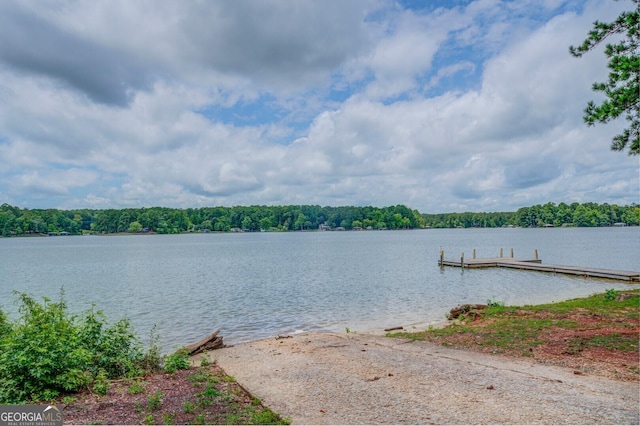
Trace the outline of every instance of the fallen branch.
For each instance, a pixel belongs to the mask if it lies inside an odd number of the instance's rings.
[[[189,355],[194,355],[200,353],[204,351],[217,349],[225,347],[222,336],[218,336],[220,331],[219,329],[214,332],[205,338],[195,343],[188,345],[184,347],[189,353]]]

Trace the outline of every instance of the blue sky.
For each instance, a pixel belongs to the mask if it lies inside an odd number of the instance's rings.
[[[513,211],[520,207],[549,202],[589,202],[627,204],[640,202],[639,158],[609,151],[610,139],[625,126],[623,121],[588,128],[582,121],[582,111],[589,100],[602,100],[590,90],[593,82],[607,79],[606,58],[600,48],[578,60],[569,55],[568,46],[582,42],[595,20],[609,21],[633,5],[630,1],[494,0],[459,1],[235,1],[231,2],[117,1],[9,1],[0,3],[0,202],[28,208],[116,208],[149,206],[188,207],[266,204],[385,205],[405,204],[426,213],[462,211]]]

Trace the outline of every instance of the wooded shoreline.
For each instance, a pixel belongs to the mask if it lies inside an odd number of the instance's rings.
[[[476,212],[427,214],[403,205],[385,207],[357,206],[332,207],[315,205],[208,207],[183,209],[158,207],[145,208],[60,210],[56,209],[28,209],[11,206],[5,203],[0,206],[0,235],[5,237],[42,235],[121,234],[155,233],[162,234],[173,234],[189,232],[231,232],[341,230],[369,230],[443,228],[554,227],[640,226],[640,205],[634,204],[627,206],[591,203],[547,204],[521,208],[514,212],[498,212],[480,213]]]

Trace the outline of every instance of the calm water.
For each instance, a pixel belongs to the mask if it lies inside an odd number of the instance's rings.
[[[392,326],[416,324],[422,326],[442,320],[450,308],[460,303],[483,303],[489,299],[512,304],[547,302],[588,295],[610,288],[636,288],[640,286],[604,280],[502,269],[464,270],[457,268],[440,269],[437,265],[440,247],[444,248],[447,258],[459,258],[461,251],[470,258],[474,247],[478,257],[497,257],[502,247],[506,256],[514,249],[515,257],[532,258],[536,248],[544,263],[636,270],[640,267],[640,228],[559,229],[474,229],[362,232],[206,234],[104,237],[97,236],[0,239],[0,306],[11,316],[15,316],[14,290],[55,299],[63,285],[70,310],[78,313],[95,303],[112,321],[127,315],[140,337],[146,337],[155,323],[165,351],[192,342],[220,327],[226,343],[236,343],[284,333],[319,330],[344,331],[346,327],[356,331],[370,331]]]

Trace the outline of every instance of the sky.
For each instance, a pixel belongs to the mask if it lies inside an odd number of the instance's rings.
[[[194,1],[136,0],[12,0],[0,2],[0,202],[24,208],[95,209],[157,206],[183,208],[215,206],[316,204],[324,206],[386,206],[404,204],[423,213],[511,211],[546,202],[640,204],[640,157],[610,150],[611,139],[625,127],[624,119],[604,125],[586,126],[581,116],[588,100],[603,101],[602,95],[591,90],[593,82],[607,81],[607,60],[602,46],[580,58],[570,56],[568,46],[581,44],[595,20],[609,22],[634,5],[631,1],[525,0],[507,1],[275,0]]]

